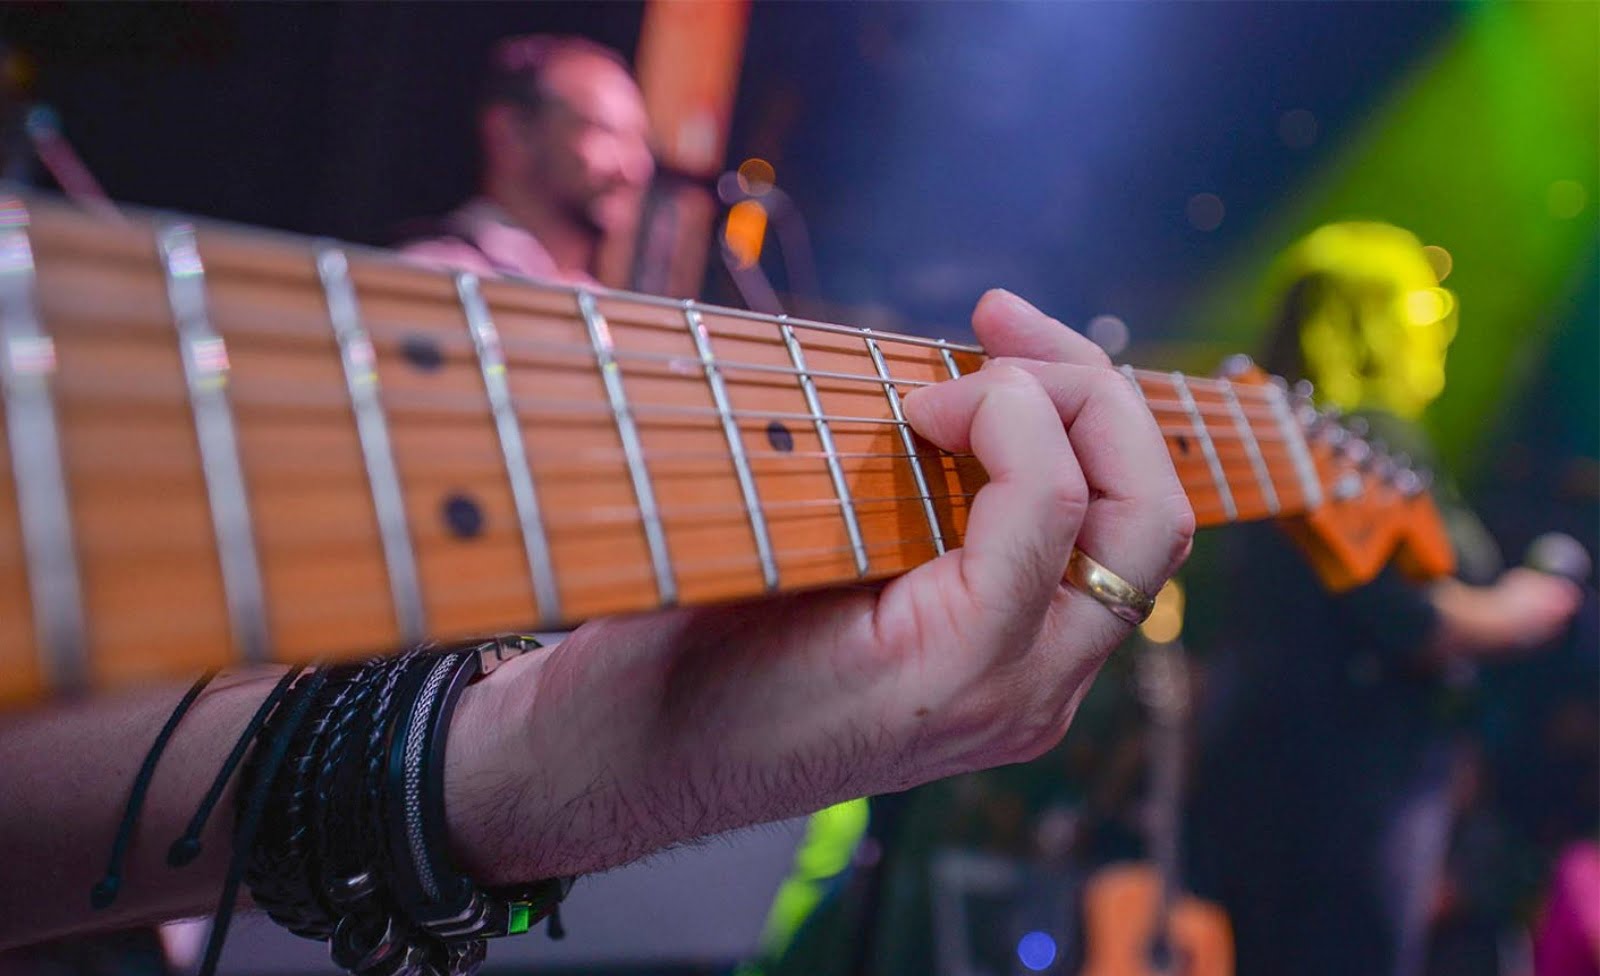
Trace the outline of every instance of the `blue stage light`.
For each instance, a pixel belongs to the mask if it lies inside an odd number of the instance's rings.
[[[1047,969],[1055,960],[1057,953],[1057,946],[1053,936],[1041,931],[1031,931],[1022,936],[1017,945],[1017,957],[1027,969],[1037,972]]]

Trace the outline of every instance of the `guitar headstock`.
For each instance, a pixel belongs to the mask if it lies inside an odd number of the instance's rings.
[[[1284,523],[1329,591],[1341,592],[1373,580],[1391,561],[1411,579],[1426,580],[1449,575],[1455,568],[1454,551],[1440,513],[1430,493],[1431,473],[1414,468],[1405,454],[1392,454],[1381,441],[1371,438],[1365,422],[1359,418],[1343,419],[1336,410],[1319,410],[1312,404],[1310,384],[1303,381],[1291,388],[1245,361],[1232,363],[1227,372],[1234,383],[1274,383],[1283,388],[1301,428],[1322,495],[1320,506]]]

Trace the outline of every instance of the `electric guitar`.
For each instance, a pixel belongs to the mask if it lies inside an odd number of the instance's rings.
[[[984,353],[974,346],[636,295],[419,269],[379,251],[145,213],[108,221],[42,198],[0,194],[0,704],[238,663],[370,655],[422,640],[563,627],[597,615],[736,599],[897,576],[961,543],[970,501],[986,479],[974,457],[940,452],[916,438],[900,414],[902,393],[980,368]],[[1283,519],[1335,589],[1368,579],[1393,557],[1417,576],[1447,573],[1452,557],[1422,476],[1383,456],[1240,359],[1219,379],[1124,368],[1157,419],[1201,524]]]
[[[1184,599],[1174,582],[1163,593],[1152,623],[1161,617],[1161,636],[1141,627],[1135,673],[1139,696],[1149,715],[1147,756],[1149,788],[1145,819],[1149,861],[1113,864],[1096,871],[1085,884],[1083,903],[1086,953],[1080,976],[1233,976],[1235,957],[1231,926],[1222,908],[1180,890],[1180,849],[1185,731],[1189,722],[1191,695],[1189,674],[1183,646],[1178,638]]]

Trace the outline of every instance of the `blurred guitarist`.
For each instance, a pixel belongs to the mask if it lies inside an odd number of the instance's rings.
[[[504,39],[493,50],[478,117],[482,164],[479,194],[445,217],[412,225],[405,252],[421,261],[482,274],[510,274],[546,280],[592,282],[601,241],[609,234],[634,226],[654,170],[644,98],[625,61],[615,51],[582,38],[533,35]]]
[[[1208,582],[1226,591],[1194,602],[1220,611],[1208,636],[1203,620],[1193,620],[1194,643],[1213,663],[1199,728],[1201,752],[1192,807],[1190,879],[1199,895],[1221,901],[1234,923],[1240,976],[1256,974],[1415,976],[1424,964],[1427,914],[1448,845],[1454,729],[1448,715],[1451,686],[1468,681],[1475,662],[1532,650],[1559,636],[1580,603],[1578,590],[1565,580],[1518,568],[1501,574],[1493,544],[1469,512],[1444,502],[1465,579],[1416,588],[1390,569],[1375,582],[1336,596],[1324,591],[1299,552],[1270,527],[1246,526],[1221,538],[1215,563],[1193,574],[1197,590]],[[1414,422],[1443,388],[1445,353],[1458,324],[1454,296],[1441,285],[1415,236],[1390,225],[1351,222],[1323,227],[1288,251],[1280,269],[1280,325],[1265,367],[1288,377],[1313,379],[1322,404],[1360,412],[1389,445],[1427,463],[1429,452]]]

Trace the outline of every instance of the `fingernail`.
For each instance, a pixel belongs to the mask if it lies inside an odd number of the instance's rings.
[[[1028,314],[1042,314],[1035,306],[1014,293],[1002,288],[995,288],[986,293],[985,298],[992,296],[1003,304],[1015,311]]]

